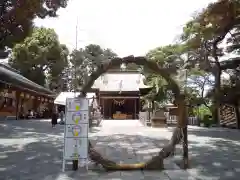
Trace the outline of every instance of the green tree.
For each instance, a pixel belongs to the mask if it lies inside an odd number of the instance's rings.
[[[34,28],[33,33],[28,37],[21,43],[17,44],[13,47],[11,56],[9,60],[9,64],[13,67],[21,72],[21,74],[40,85],[45,85],[46,75],[50,76],[48,84],[51,89],[55,89],[58,85],[57,85],[60,80],[61,74],[65,68],[68,64],[68,50],[65,45],[61,45],[57,35],[53,29],[45,28]]]
[[[71,70],[72,68],[71,75],[71,90],[73,90],[77,89],[83,85],[86,81],[88,77],[88,73],[89,73],[87,66],[88,66],[88,62],[85,56],[86,56],[84,49],[80,49],[78,50],[73,50],[71,54],[70,55],[70,61],[72,65]]]
[[[218,115],[218,111],[220,104],[218,96],[220,92],[221,86],[221,79],[222,71],[227,67],[221,64],[220,59],[224,54],[223,49],[219,45],[225,38],[235,26],[239,25],[239,19],[240,5],[239,1],[231,0],[220,0],[210,4],[193,18],[192,20],[188,22],[184,28],[184,32],[182,36],[182,40],[186,43],[191,58],[195,64],[198,64],[201,69],[211,73],[214,78],[214,85],[213,108],[213,118],[217,123],[219,119]]]
[[[173,44],[175,45],[170,45],[159,47],[149,51],[146,56],[148,60],[151,61],[157,62],[159,66],[166,68],[170,68],[172,76],[176,76],[177,74],[178,69],[184,65],[184,59],[182,55],[184,48],[185,47],[179,44]],[[171,101],[172,97],[172,95],[170,91],[170,87],[167,83],[162,77],[158,75],[153,73],[144,67],[143,70],[143,74],[144,74],[146,78],[144,83],[154,88],[144,97],[150,101],[155,101],[159,103],[164,103],[167,101]]]
[[[184,58],[182,56],[184,52],[185,46],[184,46],[180,44],[172,44],[174,45],[161,46],[149,51],[146,56],[147,56],[148,60],[154,61],[158,63],[161,67],[169,68],[173,68],[174,72],[185,63],[184,60]]]
[[[169,88],[167,83],[161,76],[151,73],[150,75],[150,73],[146,76],[145,80],[145,84],[149,85],[149,86],[153,87],[151,91],[143,98],[147,100],[150,102],[157,102],[161,104],[162,104],[168,101],[171,97],[169,91],[168,92]]]
[[[53,17],[57,16],[56,11],[61,7],[66,7],[68,0],[2,0],[0,3],[0,57],[3,58],[7,56],[8,54],[5,49],[11,48],[17,43],[21,42],[26,37],[31,33],[33,25],[33,20],[37,17],[44,18],[48,16]]]
[[[117,56],[116,52],[115,54],[111,49],[104,49],[99,46],[100,45],[91,44],[82,49],[76,50],[74,50],[70,55],[70,61],[72,65],[72,69],[73,75],[72,73],[73,80],[73,84],[74,88],[78,88],[83,85],[86,81],[89,75],[90,74],[94,71],[95,71],[98,66],[105,61],[107,61]]]
[[[59,58],[51,62],[49,62],[48,66],[49,72],[48,70],[49,80],[49,88],[58,92],[62,91],[67,90],[66,83],[68,82],[65,82],[67,79],[69,65],[68,58],[69,52],[67,47],[65,46],[67,45],[60,44],[59,48],[57,49],[55,58]]]
[[[179,85],[185,87],[184,89],[186,93],[186,98],[190,106],[191,107],[198,106],[202,104],[209,108],[210,108],[210,104],[209,99],[205,98],[205,95],[208,89],[212,86],[214,82],[211,77],[211,74],[204,71],[198,68],[192,63],[190,58],[193,58],[189,54],[187,47],[184,45],[176,44],[160,47],[150,51],[147,55],[148,59],[152,61],[156,61],[160,66],[165,67],[171,68],[171,73],[174,78],[179,81]],[[173,100],[169,85],[165,81],[162,77],[159,76],[145,70],[144,72],[146,79],[146,84],[152,86],[153,88],[145,98],[151,101],[155,101],[163,104]],[[180,71],[187,68],[188,72],[185,77],[187,78],[185,82],[181,82],[180,77]],[[189,110],[193,112],[194,108],[191,108]]]
[[[99,65],[105,61],[107,61],[117,56],[116,52],[115,54],[111,49],[104,49],[98,45],[92,44],[90,44],[84,48],[85,59],[90,73],[96,70],[96,69]]]
[[[195,94],[196,95],[192,102],[191,100],[191,105],[203,105],[210,109],[211,109],[210,104],[210,99],[206,97],[206,95],[210,89],[212,89],[214,82],[213,78],[210,73],[204,71],[199,69],[200,68],[192,68],[190,72],[189,73],[187,83],[188,88],[190,88],[192,92],[191,94]]]

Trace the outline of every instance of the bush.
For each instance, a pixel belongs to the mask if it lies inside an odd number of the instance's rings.
[[[211,111],[206,106],[202,105],[198,107],[196,107],[198,106],[194,107],[193,112],[194,116],[196,116],[200,119],[203,120],[205,115],[211,116]]]
[[[203,123],[205,127],[210,127],[213,123],[212,116],[208,115],[204,115],[203,120],[202,118],[202,123]]]

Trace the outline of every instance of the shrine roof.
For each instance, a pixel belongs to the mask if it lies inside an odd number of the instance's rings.
[[[121,91],[139,91],[139,89],[150,88],[149,86],[144,85],[143,81],[144,77],[141,73],[137,72],[108,72],[101,76],[97,79],[92,87],[92,88],[97,89],[98,89],[101,91],[110,91],[114,92]]]
[[[31,81],[20,74],[15,70],[9,67],[8,67],[4,64],[0,63],[0,69],[1,81],[2,83],[11,84],[11,85],[26,89],[27,89],[30,91],[34,91],[40,94],[48,95],[50,96],[54,95],[54,93],[48,89]]]

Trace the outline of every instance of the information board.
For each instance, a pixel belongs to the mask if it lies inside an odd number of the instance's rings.
[[[75,125],[69,124],[70,125],[66,125],[65,130],[65,138],[80,137],[87,137],[88,131],[88,124],[79,124]]]
[[[87,150],[88,142],[88,138],[66,138],[65,143],[65,159],[68,160],[83,159],[87,159],[88,155],[88,148]]]
[[[66,105],[65,109],[66,113],[66,118],[64,130],[64,140],[63,161],[63,172],[65,169],[65,161],[68,160],[78,160],[81,162],[85,162],[85,165],[87,169],[88,155],[88,140],[89,118],[89,104],[88,99],[84,98],[67,98],[66,101]]]
[[[84,98],[67,98],[66,103],[67,104],[66,107],[69,113],[70,112],[86,111],[88,111],[89,108],[89,104],[88,99]]]
[[[66,124],[88,124],[89,122],[89,112],[85,110],[84,111],[72,112],[71,111],[66,113]]]

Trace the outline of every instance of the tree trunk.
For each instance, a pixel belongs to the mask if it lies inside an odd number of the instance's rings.
[[[214,73],[215,82],[214,86],[214,90],[213,105],[212,111],[213,121],[218,124],[219,124],[219,111],[220,105],[219,96],[221,85],[221,72],[219,69],[218,71]]]
[[[235,106],[235,110],[237,122],[237,128],[240,129],[240,115],[239,108],[239,104],[237,101],[234,106]]]
[[[178,119],[179,117],[177,126],[182,128],[183,144],[183,168],[186,169],[187,169],[189,164],[188,161],[189,161],[188,154],[188,126],[187,128],[188,122],[188,116],[187,107],[185,101],[185,95],[181,95],[180,97],[179,95],[179,99],[177,103],[178,105],[178,114],[179,112]]]
[[[152,103],[152,110],[151,108],[153,114],[155,110],[155,106],[154,101],[150,102]]]

